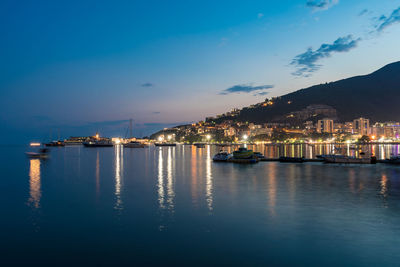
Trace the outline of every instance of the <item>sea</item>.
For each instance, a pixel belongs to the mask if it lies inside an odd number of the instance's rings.
[[[365,165],[330,165],[317,162],[300,163],[261,162],[250,165],[212,162],[212,158],[221,148],[211,144],[202,149],[187,144],[171,147],[126,148],[119,146],[96,148],[73,146],[51,148],[50,157],[44,160],[27,158],[25,154],[29,146],[2,146],[0,156],[0,265],[45,266],[219,266],[400,266],[400,166],[383,164]],[[348,145],[337,148],[333,145],[293,145],[259,145],[251,147],[269,157],[288,156],[301,156],[312,158],[319,154],[328,154],[335,150],[348,154],[357,154],[362,150]],[[381,159],[398,154],[400,145],[376,145],[364,147]],[[235,147],[226,147],[231,152]]]

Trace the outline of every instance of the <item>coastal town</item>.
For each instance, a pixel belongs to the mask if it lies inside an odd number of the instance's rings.
[[[307,106],[305,109],[287,114],[285,119],[280,119],[275,121],[260,123],[236,120],[236,116],[240,114],[241,109],[233,109],[232,111],[213,117],[209,117],[202,121],[196,123],[178,126],[164,129],[152,135],[150,139],[161,141],[165,140],[185,143],[204,142],[219,142],[236,143],[251,142],[258,143],[262,142],[271,143],[295,143],[299,142],[316,143],[355,143],[360,142],[387,143],[400,142],[400,122],[371,122],[369,118],[363,117],[354,118],[353,120],[343,122],[339,120],[335,109],[327,105],[318,104]],[[273,105],[273,101],[267,99],[265,102],[249,107],[253,108],[257,106],[267,107]]]

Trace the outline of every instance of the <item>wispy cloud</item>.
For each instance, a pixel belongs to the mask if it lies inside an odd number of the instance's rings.
[[[158,111],[154,111],[154,112],[151,113],[153,114],[158,114],[162,113]]]
[[[257,92],[259,93],[255,93],[254,96],[264,96],[270,93],[268,92]]]
[[[225,95],[233,93],[249,93],[257,91],[261,91],[273,88],[275,86],[271,85],[268,85],[254,86],[251,84],[243,84],[241,85],[236,85],[226,89],[221,92],[220,91],[220,95]]]
[[[339,0],[308,0],[306,4],[307,7],[311,8],[314,12],[319,11],[326,10],[337,4],[338,4]]]
[[[262,13],[258,13],[257,16],[258,19],[260,19],[264,17],[264,14]]]
[[[376,30],[379,32],[383,31],[383,30],[392,25],[396,23],[400,22],[400,7],[392,11],[391,15],[388,17],[387,17],[384,15],[381,16],[378,20],[378,25],[376,26]]]
[[[361,39],[353,39],[352,34],[344,37],[340,37],[331,44],[323,44],[316,50],[311,49],[313,48],[308,48],[306,52],[298,55],[292,60],[291,65],[296,66],[297,70],[291,74],[298,76],[309,77],[314,72],[320,69],[321,65],[316,63],[320,60],[329,57],[336,52],[347,52],[356,47],[358,43]]]
[[[153,83],[147,82],[140,85],[143,87],[152,87],[155,85]]]
[[[226,46],[228,44],[229,40],[227,37],[223,37],[220,39],[220,43],[217,45],[220,47]]]
[[[358,15],[358,16],[362,16],[368,13],[369,10],[367,9],[363,9]]]

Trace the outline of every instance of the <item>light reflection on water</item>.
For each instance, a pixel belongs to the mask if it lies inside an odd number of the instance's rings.
[[[329,154],[340,154],[359,157],[361,152],[362,152],[377,156],[378,159],[384,159],[389,158],[393,155],[399,155],[399,145],[381,144],[362,145],[346,144],[282,144],[278,145],[248,145],[248,148],[263,153],[268,158],[276,158],[281,156],[296,157],[314,158],[318,155]],[[231,149],[227,149],[228,152],[231,152]]]
[[[32,206],[33,208],[38,209],[40,205],[40,201],[42,193],[41,190],[41,180],[40,163],[41,165],[40,159],[31,159],[30,162],[29,175],[30,179],[29,181],[30,197],[28,201]]]
[[[121,196],[121,182],[123,171],[123,146],[121,145],[116,145],[115,147],[114,145],[115,159],[115,192],[116,202],[114,208],[117,210],[122,210],[123,208],[123,202]]]
[[[31,244],[40,244],[39,240],[55,240],[50,244],[42,244],[50,254],[63,253],[57,250],[66,239],[71,244],[81,236],[85,237],[85,243],[74,245],[77,252],[85,251],[89,246],[95,251],[111,251],[115,249],[115,254],[96,254],[97,258],[90,258],[97,263],[107,263],[127,259],[133,261],[140,258],[151,263],[168,255],[176,255],[181,259],[189,260],[195,258],[205,265],[208,258],[217,259],[223,253],[225,264],[245,263],[244,258],[252,265],[265,265],[270,260],[295,265],[303,260],[310,264],[318,262],[325,266],[364,265],[388,266],[397,264],[400,257],[396,252],[397,237],[400,233],[398,225],[400,218],[400,167],[381,164],[361,166],[357,165],[330,165],[319,163],[293,164],[282,164],[278,162],[263,162],[253,165],[220,164],[212,162],[213,155],[219,151],[221,147],[211,146],[202,147],[179,146],[142,149],[127,149],[122,147],[91,149],[75,149],[61,148],[52,150],[50,159],[44,164],[39,160],[30,160],[22,174],[13,169],[14,181],[21,175],[22,204],[26,209],[26,199],[29,192],[29,204],[34,210],[37,235],[32,237]],[[272,158],[282,155],[313,157],[318,154],[328,153],[338,145],[301,145],[272,146],[248,146]],[[19,217],[19,224],[9,232],[14,235],[5,241],[22,240],[32,225],[21,226],[25,221]],[[398,153],[398,146],[368,146],[380,159]],[[16,204],[12,208],[18,211],[2,219],[17,221],[12,215],[25,213]],[[12,194],[8,194],[10,206],[20,200]],[[345,144],[344,153],[359,153]],[[330,265],[325,255],[333,255],[334,261]],[[130,255],[133,247],[141,251],[134,255]],[[304,259],[307,253],[312,253],[312,259]],[[26,252],[31,246],[20,244]],[[287,257],[287,251],[294,257],[293,261]],[[117,223],[115,216],[115,210],[119,210]],[[236,147],[223,148],[232,152]],[[103,245],[97,240],[107,240]],[[58,197],[74,195],[73,198]]]
[[[213,190],[212,170],[211,165],[212,161],[211,154],[211,150],[209,145],[207,145],[207,149],[206,168],[206,199],[208,208],[210,212],[213,210],[213,206],[212,208],[213,202],[213,194],[212,196]]]

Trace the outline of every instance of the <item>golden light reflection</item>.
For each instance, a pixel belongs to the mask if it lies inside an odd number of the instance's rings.
[[[37,209],[40,205],[41,193],[41,179],[40,164],[41,164],[39,159],[31,159],[30,162],[30,166],[29,175],[30,179],[29,184],[30,182],[30,195],[29,202],[33,207]]]
[[[115,152],[115,189],[116,203],[114,208],[118,210],[122,210],[123,209],[121,195],[121,178],[123,171],[123,162],[121,159],[121,154],[123,154],[123,146],[119,145],[115,145],[117,146],[114,146]]]
[[[276,214],[275,210],[276,202],[276,194],[277,190],[276,179],[276,172],[277,164],[275,163],[271,164],[270,163],[270,168],[268,180],[269,180],[268,191],[268,202],[271,216],[275,216]]]
[[[208,144],[207,149],[206,168],[206,199],[208,208],[210,212],[213,210],[213,183],[211,167],[211,154],[210,147]]]
[[[196,148],[192,146],[191,153],[191,186],[192,200],[194,204],[197,204],[197,197],[198,199],[197,190],[197,159]]]
[[[386,174],[383,174],[381,179],[380,186],[381,184],[381,189],[380,193],[383,197],[387,197],[388,193],[388,184],[387,186],[388,180]]]
[[[175,195],[174,188],[172,170],[172,148],[168,146],[167,168],[167,197],[168,209],[173,210],[174,208],[174,199]]]
[[[99,157],[99,150],[97,150],[96,165],[96,194],[99,195],[100,187],[100,168],[99,164],[100,166]]]
[[[163,163],[162,150],[163,149],[159,148],[158,154],[158,185],[157,183],[158,191],[158,200],[160,208],[160,209],[164,209],[165,207],[164,203],[165,199],[163,175]]]

